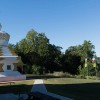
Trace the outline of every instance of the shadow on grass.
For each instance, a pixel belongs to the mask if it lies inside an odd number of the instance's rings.
[[[25,93],[29,93],[30,92],[33,85],[28,85],[22,84],[20,85],[10,85],[0,86],[0,94],[12,93],[16,94],[23,93],[21,94]]]
[[[75,100],[100,100],[100,83],[82,83],[78,84],[45,84],[48,91],[53,93],[61,95],[66,97],[73,98]],[[32,88],[32,85],[28,85],[23,84],[19,85],[13,85],[9,86],[11,85],[4,86],[0,86],[0,94],[7,93],[12,93],[19,94],[19,92],[22,93],[26,93],[26,94],[30,92]],[[40,83],[39,85],[41,85]]]
[[[34,79],[44,79],[57,78],[62,78],[59,76],[47,75],[27,75],[27,80]]]
[[[73,98],[75,100],[100,100],[100,83],[86,83],[82,84],[46,84],[46,87],[49,92],[52,92],[57,94],[62,95],[66,97]]]

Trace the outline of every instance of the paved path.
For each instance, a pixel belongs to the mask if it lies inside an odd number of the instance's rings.
[[[72,99],[61,96],[53,93],[47,92],[46,88],[43,82],[44,81],[40,79],[36,79],[38,80],[35,80],[33,87],[32,86],[31,92],[38,92],[36,91],[41,92],[47,94],[51,96],[59,98],[61,100],[72,100]]]
[[[41,92],[46,94],[47,92],[45,85],[43,84],[43,80],[39,79],[35,80],[34,84],[31,90],[31,92],[37,92],[35,91]]]

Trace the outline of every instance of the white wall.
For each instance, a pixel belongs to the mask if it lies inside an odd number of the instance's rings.
[[[9,47],[2,46],[1,50],[2,49],[3,56],[13,56],[8,48]]]
[[[0,62],[1,63],[18,63],[17,56],[13,57],[15,56],[10,57],[2,56]],[[2,58],[3,58],[3,59],[2,60]]]
[[[13,71],[14,69],[14,65],[11,63],[5,63],[2,67],[4,72],[9,71]],[[7,65],[11,65],[11,70],[7,70]]]
[[[0,39],[0,45],[7,46],[8,46],[8,41]]]

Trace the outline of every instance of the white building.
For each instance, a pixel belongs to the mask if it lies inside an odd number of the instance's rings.
[[[20,57],[17,56],[19,55],[16,55],[13,49],[9,47],[8,48],[8,44],[10,37],[11,36],[7,33],[3,31],[1,31],[2,26],[0,24],[0,82],[3,81],[9,81],[22,80],[26,79],[26,76],[21,74],[21,73],[17,71],[19,70],[23,70],[23,64]]]

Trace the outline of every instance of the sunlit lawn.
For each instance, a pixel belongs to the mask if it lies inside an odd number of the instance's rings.
[[[100,80],[91,80],[83,79],[67,78],[52,78],[54,79],[50,79],[44,80],[44,81],[46,85],[47,90],[50,92],[51,92],[61,95],[71,98],[73,98],[75,100],[100,100]]]
[[[5,93],[15,93],[16,94],[20,92],[21,93],[26,93],[30,92],[34,82],[34,80],[25,80],[21,81],[14,81],[14,83],[11,83],[11,86],[10,83],[0,83],[0,94]]]

